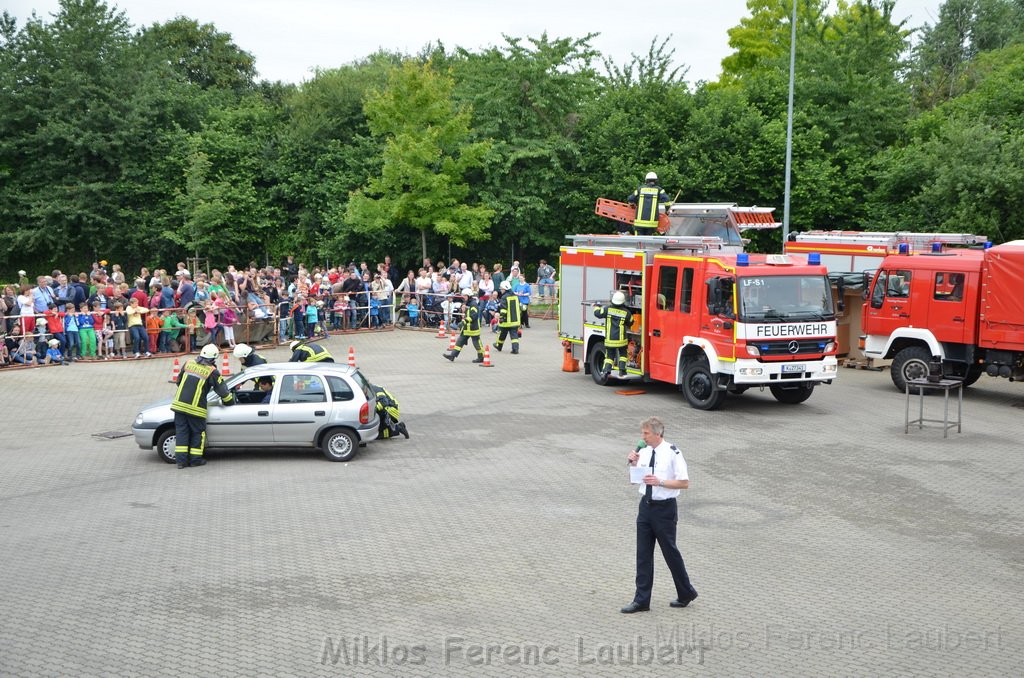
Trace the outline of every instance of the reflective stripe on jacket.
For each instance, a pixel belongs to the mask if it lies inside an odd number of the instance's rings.
[[[508,328],[516,328],[520,326],[521,322],[521,304],[518,296],[511,291],[505,293],[500,302],[499,313],[499,327]]]
[[[626,329],[632,322],[632,313],[624,306],[597,307],[594,312],[596,317],[605,320],[605,346],[613,348],[627,346]]]
[[[232,404],[233,396],[222,379],[215,365],[203,364],[193,360],[188,360],[182,368],[178,377],[178,386],[170,409],[174,411],[206,419],[207,412],[207,396],[211,388],[219,395],[225,404]]]

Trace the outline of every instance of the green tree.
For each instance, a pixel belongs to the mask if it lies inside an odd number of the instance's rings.
[[[429,65],[408,61],[391,72],[386,90],[371,92],[366,99],[365,109],[371,133],[386,140],[381,173],[350,195],[346,218],[358,231],[383,232],[396,227],[414,228],[420,232],[421,250],[426,257],[428,230],[443,236],[460,246],[485,238],[494,212],[489,208],[469,203],[470,190],[464,179],[466,172],[479,166],[488,146],[485,142],[470,142],[470,111],[456,109],[451,98],[452,78],[434,73]]]

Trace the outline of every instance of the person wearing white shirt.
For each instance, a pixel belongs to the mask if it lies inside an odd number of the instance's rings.
[[[641,498],[637,520],[636,571],[636,591],[632,602],[620,610],[626,614],[649,610],[653,584],[655,542],[659,545],[672,575],[678,597],[668,604],[675,608],[684,608],[699,595],[691,583],[681,554],[676,544],[678,513],[677,498],[681,490],[688,489],[689,485],[686,462],[678,448],[664,440],[664,423],[652,416],[641,423],[642,444],[627,456],[630,466],[650,467],[639,489]]]

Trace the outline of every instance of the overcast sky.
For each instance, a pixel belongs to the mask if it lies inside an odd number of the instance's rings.
[[[315,67],[333,68],[368,55],[380,48],[414,54],[430,41],[441,41],[448,49],[459,46],[471,49],[503,44],[502,34],[518,37],[537,36],[546,31],[550,37],[581,37],[594,31],[602,34],[591,44],[620,65],[628,61],[631,54],[646,54],[653,37],[670,38],[677,65],[689,66],[687,81],[714,80],[719,76],[721,59],[730,53],[727,31],[748,14],[745,0],[662,0],[645,4],[616,0],[307,0],[122,0],[108,3],[124,11],[131,24],[138,27],[184,15],[231,34],[236,45],[254,55],[261,78],[296,83],[309,79]],[[896,0],[896,15],[911,27],[936,22],[941,0]],[[33,11],[47,20],[58,8],[58,0],[4,0],[0,6],[17,18],[20,27]]]

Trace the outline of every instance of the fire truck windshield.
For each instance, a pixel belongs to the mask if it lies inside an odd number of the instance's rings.
[[[751,322],[785,322],[803,320],[834,320],[834,309],[831,288],[826,276],[793,276],[767,276],[743,277],[738,279],[740,320]]]

